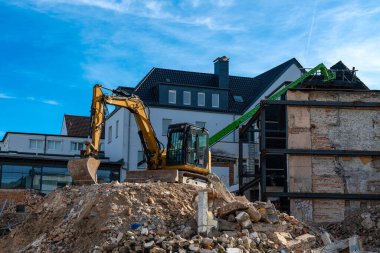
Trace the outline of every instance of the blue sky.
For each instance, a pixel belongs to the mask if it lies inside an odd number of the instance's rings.
[[[89,115],[92,84],[99,82],[109,87],[126,86],[135,86],[152,67],[157,67],[204,72],[213,72],[212,60],[223,55],[230,57],[230,73],[234,75],[254,76],[295,56],[304,67],[313,67],[323,61],[328,67],[341,60],[350,68],[354,66],[359,70],[358,75],[371,89],[380,89],[380,36],[380,3],[376,1],[337,1],[321,0],[317,1],[277,0],[238,1],[228,0],[210,1],[202,0],[167,1],[101,0],[0,0],[0,108],[0,137],[7,131],[15,131],[45,133],[60,133],[63,114]]]

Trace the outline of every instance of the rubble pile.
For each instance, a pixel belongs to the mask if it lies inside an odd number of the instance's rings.
[[[198,233],[197,216],[197,198],[200,188],[192,185],[160,182],[140,183],[122,183],[114,182],[109,184],[64,187],[48,195],[42,203],[29,215],[28,219],[9,234],[0,238],[0,248],[7,252],[91,252],[95,253],[108,252],[200,252],[204,253],[215,252],[277,252],[282,249],[297,251],[309,251],[319,240],[309,228],[291,216],[278,212],[271,203],[261,202],[252,203],[236,198],[234,202],[214,201],[215,205],[209,205],[216,224],[208,233]]]
[[[295,251],[306,252],[321,245],[321,241],[319,237],[319,233],[305,224],[299,221],[294,217],[280,212],[276,210],[273,204],[269,202],[256,202],[252,203],[247,201],[241,202],[237,201],[229,203],[217,209],[218,225],[216,235],[223,237],[230,236],[234,238],[238,238],[235,245],[226,245],[232,247],[237,247],[243,250],[242,252],[252,252],[252,249],[258,249],[260,252],[274,249],[276,253],[280,249],[286,249],[290,251]],[[249,246],[246,242],[250,242]]]
[[[339,223],[327,224],[323,225],[326,229],[334,238],[338,239],[342,239],[350,237],[354,235],[358,235],[362,242],[365,249],[370,250],[380,250],[380,206],[375,206],[373,207],[356,210],[347,215],[343,221]]]
[[[9,204],[10,200],[7,199],[7,204],[4,209],[0,216],[0,236],[7,234],[14,228],[18,225],[22,223],[28,215],[28,213],[32,213],[39,205],[43,201],[43,196],[34,190],[24,190],[23,193],[23,198],[22,202],[18,202],[15,204]]]

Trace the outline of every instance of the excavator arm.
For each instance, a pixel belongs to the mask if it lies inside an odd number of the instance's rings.
[[[276,100],[282,96],[288,90],[295,87],[305,80],[305,79],[314,74],[318,71],[324,76],[324,83],[335,79],[336,77],[335,73],[327,69],[325,65],[321,63],[294,81],[288,84],[274,94],[267,98],[269,100]],[[234,121],[229,124],[225,127],[210,137],[209,142],[210,147],[214,145],[235,130],[242,124],[246,121],[251,118],[261,110],[262,105],[259,102],[255,107]]]
[[[96,158],[98,157],[101,135],[105,119],[105,108],[107,104],[116,106],[128,109],[134,116],[139,130],[138,132],[142,143],[147,161],[148,169],[160,169],[162,162],[163,149],[160,149],[160,144],[156,137],[155,133],[148,116],[145,110],[146,108],[141,100],[136,96],[123,94],[117,90],[113,90],[113,93],[124,95],[122,96],[113,96],[103,93],[103,88],[99,83],[93,87],[93,93],[91,109],[91,141],[86,143],[85,159],[73,160],[69,160],[68,167],[74,183],[78,183],[83,184],[96,182],[96,172],[100,163]]]

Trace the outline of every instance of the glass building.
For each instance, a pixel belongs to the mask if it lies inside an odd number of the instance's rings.
[[[22,156],[18,155],[13,156],[9,154],[8,155],[0,154],[0,189],[34,189],[46,194],[60,187],[63,187],[72,183],[72,179],[68,172],[67,163],[70,158],[66,157],[52,157],[30,156],[26,155]],[[120,181],[120,171],[122,167],[122,162],[116,162],[102,161],[97,173],[98,183],[110,182],[116,180]]]

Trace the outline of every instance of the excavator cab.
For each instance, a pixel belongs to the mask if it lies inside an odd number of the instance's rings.
[[[166,154],[166,166],[170,167],[174,169],[184,170],[197,173],[205,174],[209,174],[209,158],[208,137],[209,139],[208,131],[204,128],[199,127],[188,123],[182,123],[178,124],[169,125],[168,132],[168,142]]]

